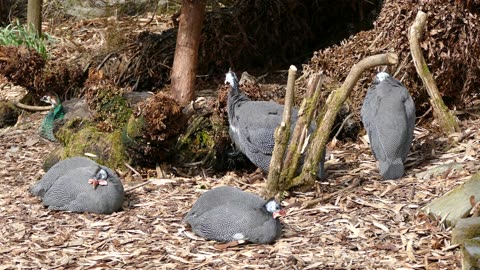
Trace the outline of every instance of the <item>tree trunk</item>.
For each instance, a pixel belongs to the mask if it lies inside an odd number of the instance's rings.
[[[29,26],[32,25],[38,36],[39,37],[41,37],[42,33],[41,27],[42,21],[41,12],[42,14],[42,0],[28,0],[27,15],[27,22]]]
[[[179,26],[175,53],[171,77],[172,95],[174,99],[182,105],[185,105],[194,99],[194,92],[197,63],[198,61],[198,51],[200,43],[200,39],[203,20],[205,12],[206,0],[183,0],[181,10],[181,14],[179,18]]]

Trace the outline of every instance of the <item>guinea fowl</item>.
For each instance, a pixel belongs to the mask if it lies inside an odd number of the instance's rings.
[[[63,119],[64,115],[64,111],[63,106],[58,95],[52,93],[44,96],[41,99],[41,101],[51,104],[52,108],[48,113],[42,122],[39,131],[40,136],[50,141],[56,141],[54,134],[54,122],[59,119]]]
[[[237,149],[247,156],[254,164],[265,172],[268,172],[275,141],[274,136],[275,129],[281,124],[284,106],[271,101],[253,101],[240,90],[238,80],[234,72],[230,70],[226,75],[225,83],[230,83],[230,88],[227,100],[227,109],[229,124],[229,134]],[[298,117],[298,111],[292,108],[291,128],[292,132],[295,127]],[[324,153],[320,162],[318,173],[319,178],[324,178]],[[315,128],[313,123],[309,129],[310,134]]]
[[[187,214],[184,219],[192,228],[192,231],[204,238],[221,242],[228,242],[242,240],[251,242],[264,244],[273,242],[280,237],[282,227],[278,217],[285,215],[285,212],[277,202],[273,199],[266,201],[257,195],[242,191],[236,188],[227,186],[223,186],[212,189],[201,195]]]
[[[379,164],[379,170],[384,179],[396,179],[401,178],[404,174],[404,163],[410,150],[413,138],[413,134],[415,123],[415,108],[414,103],[406,88],[397,80],[384,72],[380,72],[376,76],[372,86],[369,89],[365,98],[361,111],[362,121],[367,131],[369,138],[372,151]]]
[[[88,212],[108,214],[119,211],[123,203],[124,197],[124,189],[120,178],[109,168],[102,166],[87,158],[81,157],[74,157],[59,162],[52,167],[30,190],[31,193],[41,198],[44,205],[53,210],[59,210],[75,212]]]

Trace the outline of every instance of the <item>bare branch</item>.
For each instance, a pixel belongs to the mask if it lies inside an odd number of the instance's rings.
[[[421,51],[419,40],[420,39],[425,27],[427,18],[427,14],[421,11],[419,11],[414,22],[410,28],[409,33],[409,38],[410,48],[414,64],[418,74],[421,78],[425,86],[430,97],[430,102],[433,108],[434,113],[438,121],[438,123],[445,133],[450,134],[461,130],[460,129],[456,119],[444,103],[437,86],[431,73]]]

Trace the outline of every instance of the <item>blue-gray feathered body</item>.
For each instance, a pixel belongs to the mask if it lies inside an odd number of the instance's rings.
[[[230,84],[231,88],[228,93],[227,104],[229,124],[229,134],[236,147],[244,154],[258,167],[264,171],[268,172],[275,141],[274,136],[275,129],[281,124],[283,116],[284,105],[269,101],[253,101],[240,91],[236,75],[230,70],[226,75],[226,81]],[[295,127],[298,118],[298,111],[292,108],[291,124],[291,132]],[[318,175],[322,179],[324,175],[323,163],[324,165],[324,157],[322,157],[319,167]],[[309,130],[310,134],[315,129],[315,125],[312,124]]]
[[[244,240],[255,243],[271,243],[280,237],[282,228],[281,222],[273,216],[273,212],[280,210],[280,206],[276,202],[272,201],[267,202],[257,195],[243,191],[233,187],[225,186],[221,186],[208,191],[200,196],[187,214],[184,219],[192,227],[192,231],[204,238],[221,242],[228,242],[238,240]],[[278,208],[271,210],[267,210],[266,204],[274,204]]]
[[[379,163],[379,170],[384,179],[396,179],[404,176],[404,164],[411,146],[415,124],[415,107],[413,101],[406,88],[397,80],[386,73],[382,72],[377,75],[373,84],[369,89],[365,98],[361,111],[362,121],[367,131],[369,138],[372,151]]]
[[[74,157],[59,162],[50,168],[46,173],[29,191],[34,195],[39,196],[42,200],[43,204],[52,210],[58,210],[76,212],[92,212],[96,213],[109,214],[120,210],[124,200],[124,190],[120,178],[109,168],[102,166],[87,158],[81,157]],[[90,180],[103,181],[103,184],[93,186]],[[100,174],[106,179],[98,179]]]

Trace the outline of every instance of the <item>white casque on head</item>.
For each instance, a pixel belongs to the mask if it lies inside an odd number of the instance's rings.
[[[223,83],[227,84],[227,83],[231,85],[232,86],[234,85],[235,79],[233,76],[234,76],[232,72],[230,70],[229,72],[225,74],[225,82]]]
[[[391,76],[388,73],[384,72],[379,72],[376,76],[376,81],[380,82],[388,78],[389,77]]]
[[[269,200],[271,201],[268,201],[265,205],[266,210],[271,213],[273,213],[281,209],[280,205],[274,200]]]

